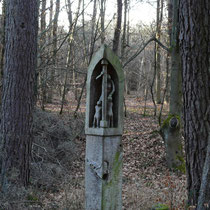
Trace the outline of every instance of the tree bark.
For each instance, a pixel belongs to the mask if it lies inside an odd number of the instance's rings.
[[[94,0],[93,7],[93,14],[91,24],[91,39],[89,49],[90,55],[92,51],[93,52],[94,50],[95,40],[97,27],[96,29],[96,23],[97,7],[97,0]],[[91,58],[90,56],[90,59],[88,63],[90,62]]]
[[[170,93],[170,112],[172,115],[176,115],[181,116],[182,112],[182,86],[181,69],[180,56],[178,38],[179,29],[178,20],[178,6],[179,0],[173,0],[173,21],[172,25],[171,44],[171,77],[170,86],[171,84]]]
[[[186,159],[188,186],[187,185],[189,204],[192,205],[197,205],[199,193],[202,177],[202,173],[206,156],[207,144],[209,136],[210,120],[210,112],[208,111],[210,102],[210,77],[209,60],[210,48],[209,44],[210,40],[210,30],[209,26],[210,20],[210,5],[209,1],[202,1],[192,0],[190,1],[180,0],[179,10],[180,12],[179,18],[180,24],[180,32],[179,36],[181,53],[181,58],[183,73],[183,83],[184,109],[184,125],[185,137]],[[208,186],[208,193],[205,202],[210,205],[210,186]]]
[[[53,91],[55,75],[55,70],[55,66],[57,62],[57,40],[58,24],[58,19],[60,11],[60,0],[56,0],[56,5],[54,18],[53,23],[53,28],[52,32],[53,36],[53,51],[52,62],[54,66],[54,68],[51,69],[50,82],[50,86],[51,86],[48,97],[48,101],[51,102],[53,97]]]
[[[161,69],[160,60],[161,62],[160,46],[158,45],[156,45],[156,49],[155,53],[156,59],[156,100],[157,104],[160,104],[161,102]],[[161,28],[163,12],[163,0],[158,0],[157,3],[157,17],[156,35],[156,39],[159,40],[160,40],[161,34]]]
[[[40,78],[41,96],[41,107],[43,111],[45,109],[45,105],[47,101],[47,81],[47,70],[45,64],[46,59],[45,61],[44,48],[43,50],[45,43],[46,45],[46,34],[45,29],[46,31],[46,0],[42,0],[41,15],[41,22],[40,26],[41,30],[40,45],[40,64],[42,67],[40,71]]]
[[[100,0],[101,2],[100,6],[101,6],[100,10],[101,24],[101,44],[104,44],[105,40],[105,4],[106,0]]]
[[[204,201],[206,200],[208,194],[207,190],[208,190],[210,183],[210,152],[210,132],[209,134],[208,140],[208,144],[207,151],[205,161],[203,169],[202,178],[199,194],[197,209],[198,210],[202,210],[204,209],[206,204],[210,205]]]
[[[127,0],[124,0],[124,16],[123,31],[122,36],[121,51],[121,59],[123,63],[124,59],[124,55],[126,46],[126,36],[127,20],[127,9],[128,11],[127,6],[128,8]]]
[[[34,0],[29,1],[21,0],[8,0],[6,7],[6,41],[5,56],[4,75],[3,88],[2,109],[1,130],[2,158],[1,181],[1,186],[4,190],[7,182],[17,181],[23,185],[27,185],[29,182],[29,171],[30,173],[29,165],[31,154],[32,132],[32,115],[34,103],[34,87],[35,71],[37,55],[37,42],[38,20],[38,1]],[[13,169],[16,169],[18,173],[18,180],[11,180]]]
[[[3,72],[4,57],[5,49],[5,14],[6,16],[5,12],[5,8],[6,10],[5,5],[5,0],[3,0],[2,5],[2,16],[0,22],[1,20],[0,25],[1,26],[0,33],[1,38],[0,41],[0,104],[1,104],[2,88]]]
[[[161,134],[163,138],[165,144],[166,150],[166,158],[167,164],[170,169],[177,169],[181,171],[181,172],[185,172],[185,165],[182,148],[181,122],[182,112],[182,92],[181,88],[182,82],[181,77],[181,73],[180,56],[179,52],[178,33],[178,8],[179,0],[173,0],[173,4],[172,8],[173,8],[172,28],[170,37],[171,37],[170,43],[171,43],[171,77],[170,86],[171,84],[170,93],[170,100],[169,115],[161,127]],[[173,125],[171,123],[177,123]]]
[[[114,34],[113,45],[113,53],[114,51],[117,55],[118,54],[118,50],[120,38],[121,29],[122,15],[122,0],[117,0],[117,21]]]
[[[2,15],[0,24],[1,26],[0,34],[1,32],[0,52],[0,74],[1,74],[0,76],[2,80],[3,72],[3,66],[4,60],[5,44],[5,14],[6,16],[5,11],[5,0],[3,0],[2,5]]]

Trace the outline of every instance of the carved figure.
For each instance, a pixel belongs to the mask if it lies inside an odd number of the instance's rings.
[[[101,104],[102,104],[100,100],[96,103],[98,104],[95,106],[95,112],[94,116],[93,127],[95,127],[99,128],[100,126],[101,114],[102,108]]]
[[[113,127],[113,106],[112,97],[108,97],[108,102],[107,111],[108,109],[107,113],[108,117],[107,115],[108,121],[108,127]]]
[[[108,73],[107,75],[107,90],[108,98],[111,98],[115,91],[115,86],[113,80],[112,80],[110,75]],[[100,75],[96,77],[96,79],[100,78],[103,74],[103,70]],[[102,93],[99,99],[99,101],[102,101]]]
[[[107,74],[107,81],[106,85],[107,93],[107,97],[103,103],[103,84],[102,87],[102,92],[98,101],[97,100],[97,104],[95,107],[95,111],[93,123],[93,127],[98,128],[100,127],[100,121],[102,117],[102,104],[105,103],[106,103],[106,114],[105,118],[108,122],[108,127],[113,127],[113,106],[112,95],[113,95],[115,91],[115,87],[114,83],[109,74]],[[96,80],[103,76],[104,75],[104,71],[102,70],[100,74],[96,77]]]
[[[107,78],[107,90],[108,98],[112,98],[112,96],[115,91],[115,86],[113,80],[112,80],[110,75],[108,73]]]

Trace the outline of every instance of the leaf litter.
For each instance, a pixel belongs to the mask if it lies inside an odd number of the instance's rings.
[[[5,209],[56,209],[83,210],[85,207],[85,183],[84,179],[85,161],[85,139],[84,130],[85,104],[83,100],[81,111],[77,119],[73,119],[73,112],[68,105],[64,106],[65,114],[61,116],[57,114],[52,110],[57,110],[57,105],[49,108],[48,112],[37,111],[35,118],[35,140],[33,145],[32,158],[32,170],[31,183],[28,189],[23,189],[16,186],[10,189],[7,195],[0,195],[0,208]],[[158,121],[153,116],[153,110],[152,103],[148,103],[147,112],[146,116],[142,115],[143,111],[144,102],[139,102],[138,98],[134,97],[130,97],[126,99],[127,111],[127,117],[124,118],[124,133],[122,138],[123,144],[123,186],[122,190],[123,206],[124,210],[145,210],[150,209],[156,204],[165,204],[172,210],[185,209],[186,193],[186,176],[177,172],[169,171],[166,164],[165,155],[164,144],[158,132]]]

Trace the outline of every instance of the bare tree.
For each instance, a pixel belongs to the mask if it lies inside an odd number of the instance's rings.
[[[50,102],[52,101],[53,93],[54,80],[55,76],[55,66],[57,63],[57,45],[58,33],[57,35],[58,31],[58,19],[60,11],[60,0],[56,0],[56,5],[54,17],[53,22],[53,28],[52,32],[53,40],[53,48],[52,52],[53,50],[52,62],[54,66],[54,68],[51,69],[50,82],[50,86],[51,86],[49,90],[50,90],[48,96],[48,101]]]
[[[118,49],[120,38],[121,29],[122,15],[122,0],[117,0],[117,21],[114,34],[113,45],[113,50],[117,55],[118,53]]]
[[[126,36],[127,22],[127,18],[128,4],[127,0],[124,0],[124,13],[123,28],[122,38],[121,49],[121,59],[124,60],[124,56],[126,45]]]
[[[160,81],[161,75],[161,68],[160,64],[161,58],[160,49],[159,44],[158,46],[155,42],[155,59],[156,77],[156,100],[157,104],[160,104],[161,102],[161,79]],[[157,0],[157,11],[156,28],[156,37],[159,41],[160,40],[161,34],[161,28],[163,13],[163,0]]]
[[[65,73],[63,89],[61,103],[60,114],[62,114],[63,110],[63,108],[65,100],[67,85],[68,77],[70,68],[71,68],[70,64],[72,63],[73,57],[72,55],[74,42],[74,38],[76,30],[77,23],[80,13],[80,9],[82,1],[83,0],[79,0],[78,3],[77,10],[73,22],[71,18],[73,16],[70,14],[69,13],[71,13],[71,9],[70,11],[68,11],[69,20],[69,30],[68,49],[68,53],[66,63],[66,69]],[[70,0],[69,3],[70,4],[71,4]],[[68,8],[70,9],[72,8]]]
[[[40,28],[41,32],[40,37],[40,48],[39,46],[40,52],[40,62],[39,66],[41,67],[39,77],[40,75],[40,86],[41,94],[40,92],[41,98],[41,107],[43,111],[45,107],[44,108],[47,98],[47,70],[45,64],[46,61],[44,53],[44,47],[46,44],[46,0],[42,0],[41,13],[41,21]]]
[[[101,2],[100,6],[100,10],[101,24],[101,44],[104,44],[105,38],[105,8],[106,0],[100,0],[100,4]]]

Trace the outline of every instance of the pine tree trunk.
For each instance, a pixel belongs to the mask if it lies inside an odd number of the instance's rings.
[[[6,7],[6,38],[5,59],[4,74],[3,89],[2,108],[1,131],[2,154],[3,154],[2,160],[1,179],[2,188],[6,187],[6,182],[19,181],[22,185],[27,185],[29,181],[29,171],[30,173],[29,165],[31,154],[32,132],[32,115],[34,103],[34,93],[35,71],[37,55],[37,42],[38,20],[38,1],[34,0],[30,1],[20,0],[16,1],[8,0]],[[11,180],[13,168],[18,172],[18,180]]]
[[[180,35],[181,59],[183,71],[183,83],[184,105],[184,122],[186,157],[188,187],[189,205],[196,205],[198,201],[199,192],[201,184],[203,167],[206,157],[207,144],[209,135],[210,121],[210,112],[209,108],[210,100],[210,71],[209,67],[210,41],[210,30],[209,26],[210,20],[210,6],[209,1],[202,1],[192,0],[190,1],[180,0],[179,10],[180,12],[179,18],[180,22]],[[206,197],[206,203],[210,204],[210,186],[208,186],[208,193]]]

